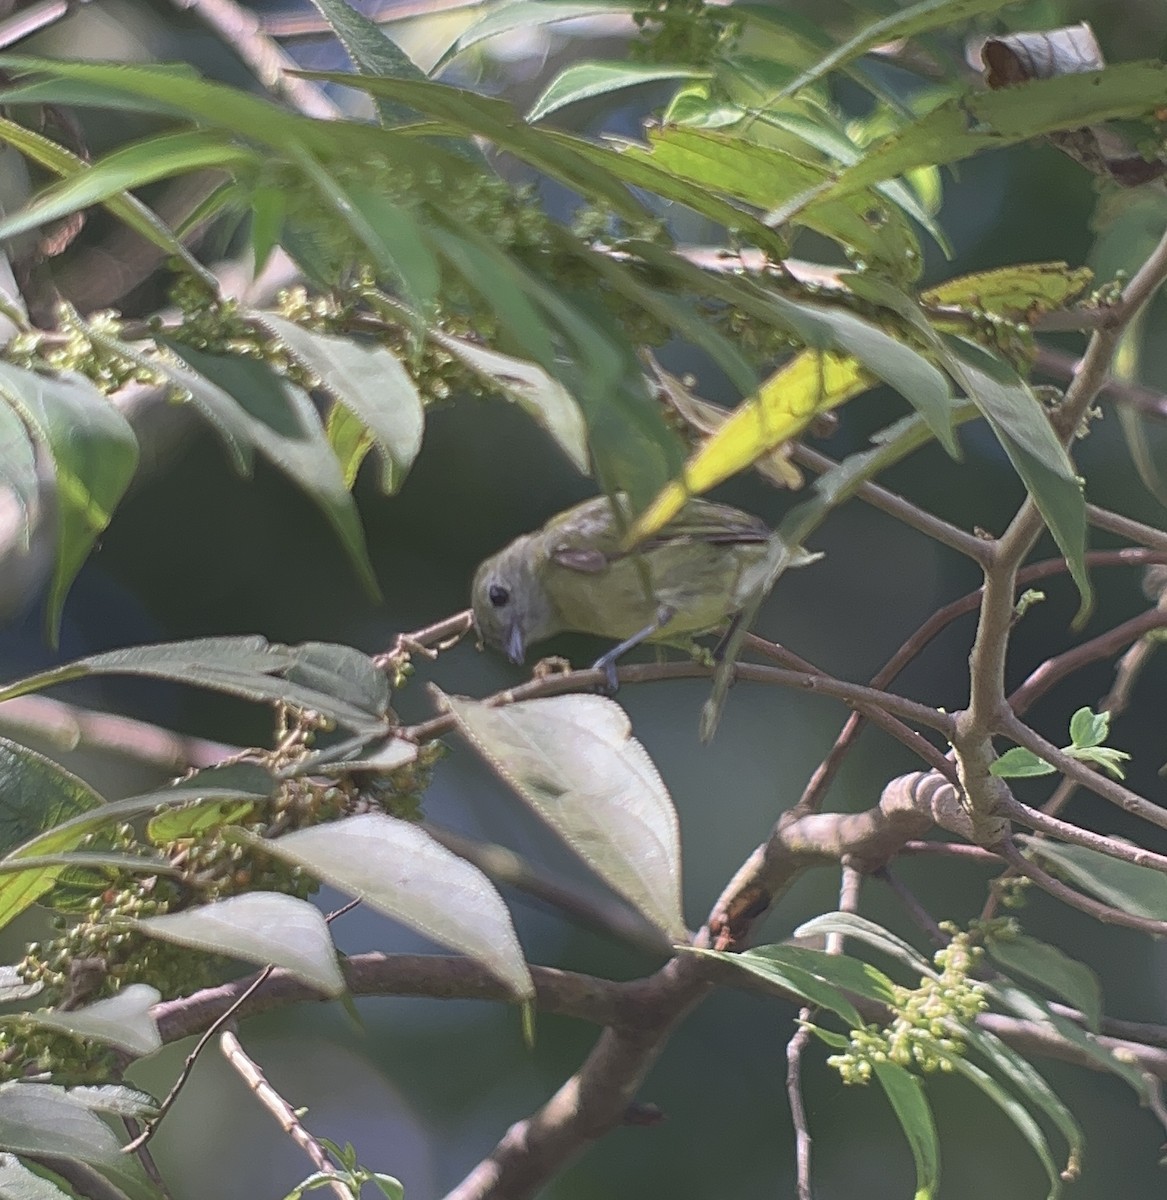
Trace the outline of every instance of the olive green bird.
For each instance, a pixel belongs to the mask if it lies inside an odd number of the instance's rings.
[[[503,651],[516,664],[523,662],[529,645],[568,630],[619,639],[619,644],[594,665],[607,673],[609,687],[616,688],[615,661],[641,641],[685,643],[691,636],[712,630],[738,613],[771,573],[775,535],[759,518],[724,505],[692,498],[672,522],[630,551],[622,546],[623,534],[632,520],[626,499],[600,496],[564,511],[535,532],[519,537],[480,566],[472,584],[474,619],[483,641]],[[618,520],[612,503],[620,504],[623,520]]]

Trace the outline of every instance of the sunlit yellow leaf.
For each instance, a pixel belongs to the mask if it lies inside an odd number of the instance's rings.
[[[1091,284],[1094,275],[1088,268],[1071,269],[1065,262],[1041,262],[1016,265],[957,277],[923,293],[920,299],[924,305],[935,307],[956,307],[989,313],[1022,322],[1030,322],[1040,314],[1064,307],[1079,297]]]
[[[675,517],[689,497],[706,492],[729,477],[745,469],[783,443],[797,436],[817,414],[833,408],[873,386],[876,380],[851,357],[831,351],[821,352],[804,350],[767,379],[756,394],[742,403],[722,426],[687,462],[680,479],[669,483],[634,524],[627,540],[634,543],[660,529]]]

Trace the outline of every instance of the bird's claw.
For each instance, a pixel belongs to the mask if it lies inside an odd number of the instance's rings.
[[[619,654],[609,653],[596,660],[591,669],[597,671],[602,671],[605,677],[604,682],[598,686],[598,690],[607,695],[614,696],[619,689],[619,682],[616,665]]]

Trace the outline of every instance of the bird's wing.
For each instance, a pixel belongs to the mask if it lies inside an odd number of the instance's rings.
[[[716,544],[763,544],[770,539],[772,532],[761,519],[727,506],[708,501],[695,499],[689,501],[674,520],[652,537],[641,543],[640,548],[645,551],[680,541]]]
[[[676,518],[656,534],[631,550],[624,549],[621,544],[623,530],[617,528],[608,500],[603,496],[576,507],[547,527],[547,533],[556,532],[548,554],[551,561],[567,570],[588,574],[600,573],[613,563],[633,555],[648,553],[680,542],[726,545],[767,543],[773,532],[760,519],[730,507],[698,499],[690,500]]]

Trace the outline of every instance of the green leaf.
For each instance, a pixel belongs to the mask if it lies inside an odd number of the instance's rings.
[[[951,337],[946,339],[960,365],[961,376],[958,380],[985,417],[1026,487],[1063,555],[1081,598],[1076,624],[1084,620],[1093,604],[1093,595],[1085,563],[1086,529],[1085,501],[1071,460],[1055,434],[1046,415],[1032,391],[1008,364],[971,342]]]
[[[1125,912],[1159,921],[1167,920],[1167,878],[1158,870],[1121,861],[1088,848],[1020,835],[1017,839],[1026,844],[1035,858],[1052,866],[1059,877],[1080,888],[1106,903]]]
[[[440,284],[440,272],[418,221],[408,206],[397,204],[370,188],[345,183],[305,149],[298,148],[293,157],[299,167],[367,251],[383,274],[398,281],[405,296],[417,313],[428,313],[433,309]],[[290,250],[309,270],[313,268],[293,239],[289,238]],[[413,322],[420,333],[422,321],[411,311]]]
[[[162,1048],[162,1042],[157,1025],[149,1010],[162,998],[155,987],[135,982],[125,987],[115,995],[76,1009],[43,1009],[24,1014],[13,1020],[30,1022],[42,1028],[55,1030],[117,1047],[136,1057],[144,1057]]]
[[[69,178],[44,190],[19,212],[0,220],[0,240],[8,239],[28,230],[110,199],[127,190],[181,174],[211,168],[229,171],[259,165],[256,154],[214,131],[197,130],[148,138],[118,149],[93,165],[78,171]]]
[[[251,212],[250,236],[254,275],[258,277],[266,266],[275,247],[279,244],[287,211],[287,192],[281,188],[262,184],[249,189],[248,201]]]
[[[843,954],[832,954],[808,947],[785,944],[753,948],[742,953],[744,958],[758,957],[799,968],[842,989],[880,1004],[894,1004],[897,998],[896,985],[886,974],[865,961]]]
[[[151,843],[158,846],[164,846],[171,842],[189,838],[197,838],[223,826],[239,824],[256,811],[255,801],[232,799],[211,800],[201,798],[191,805],[163,811],[151,817],[146,826],[146,836]]]
[[[352,181],[341,194],[342,202],[347,198],[349,208],[342,211],[353,232],[369,251],[377,265],[400,285],[401,293],[413,312],[424,318],[435,312],[442,283],[440,265],[425,229],[417,214],[407,205],[394,202],[382,193]],[[416,323],[420,329],[423,323],[420,317]]]
[[[733,963],[747,973],[799,998],[805,1004],[837,1014],[850,1030],[862,1028],[864,1024],[862,1016],[842,990],[819,977],[790,964],[751,952],[739,955],[709,951],[702,952]]]
[[[774,945],[750,949],[740,954],[706,952],[799,996],[809,1004],[835,1012],[846,1022],[849,1029],[861,1029],[866,1022],[845,993],[859,995],[883,1004],[893,1003],[895,997],[894,984],[884,974],[865,962],[843,955],[831,955],[803,947]]]
[[[1023,778],[1044,776],[1056,773],[1056,769],[1032,752],[1022,747],[1012,747],[990,764],[989,771],[991,775],[1000,778]]]
[[[835,349],[851,355],[871,373],[898,391],[920,414],[951,457],[958,457],[952,418],[953,398],[946,376],[908,345],[846,309],[795,302],[775,295],[771,301],[809,348],[820,350]]]
[[[355,504],[345,486],[344,477],[311,400],[302,389],[277,376],[263,363],[234,356],[215,355],[167,340],[169,348],[224,395],[217,400],[217,411],[224,411],[229,397],[245,415],[245,423],[253,446],[315,502],[331,524],[370,599],[380,597]]]
[[[1084,1147],[1084,1137],[1080,1127],[1070,1111],[1036,1069],[1021,1055],[990,1032],[975,1024],[963,1027],[962,1035],[970,1046],[987,1061],[998,1075],[1007,1080],[1032,1108],[1036,1107],[1052,1121],[1067,1142],[1071,1164],[1080,1163]]]
[[[932,965],[907,942],[875,923],[855,914],[842,912],[835,912],[820,915],[804,923],[794,931],[794,936],[800,938],[841,934],[864,942],[900,961],[915,973],[928,978],[936,978],[936,973]]]
[[[939,1143],[931,1111],[919,1078],[905,1069],[889,1061],[873,1063],[874,1072],[888,1099],[909,1143],[916,1166],[916,1189],[913,1200],[932,1200],[938,1188],[940,1172]]]
[[[1167,63],[1145,62],[1120,64],[1103,70],[1036,80],[1000,90],[966,94],[947,101],[896,134],[876,144],[859,163],[841,173],[833,184],[804,195],[793,208],[827,196],[842,196],[921,166],[936,166],[1060,130],[1075,129],[1123,117],[1135,117],[1152,112],[1161,104],[1167,80]]]
[[[1030,323],[1042,314],[1066,307],[1081,295],[1092,282],[1093,274],[1088,268],[1071,269],[1066,262],[1039,262],[1018,264],[953,278],[923,292],[920,297],[921,303],[931,308],[954,307],[982,313],[992,313],[1020,323]]]
[[[660,405],[649,395],[641,366],[617,322],[607,310],[595,306],[585,317],[547,284],[537,280],[539,301],[563,332],[572,349],[568,362],[557,365],[557,372],[579,403],[588,429],[588,440],[593,471],[602,488],[609,494],[620,491],[626,493],[634,509],[642,507],[673,477],[680,472],[683,460],[681,439],[666,421]]]
[[[1045,1001],[1014,985],[1006,983],[994,983],[989,990],[998,1004],[1034,1026],[1040,1036],[1055,1036],[1064,1039],[1102,1069],[1120,1078],[1132,1088],[1143,1104],[1147,1102],[1148,1084],[1140,1067],[1119,1053],[1099,1043],[1095,1035],[1081,1028],[1074,1022],[1052,1011]]]
[[[681,851],[676,813],[662,779],[642,745],[632,737],[628,717],[615,702],[600,696],[564,695],[493,707],[483,702],[445,697],[462,733],[519,795],[603,881],[629,901],[643,916],[675,942],[687,940],[681,905]]]
[[[322,387],[339,403],[358,417],[370,434],[382,460],[382,489],[387,495],[397,491],[421,447],[425,411],[416,384],[395,355],[386,348],[314,332],[274,314],[256,312],[253,318],[273,333],[295,360],[318,378]]]
[[[87,784],[46,757],[6,739],[0,739],[0,851],[6,854],[38,854],[63,848],[38,844],[38,834],[72,818],[101,808],[102,797]],[[39,866],[19,875],[0,875],[0,927],[50,889],[65,869],[63,863],[52,866]]]
[[[98,808],[104,803],[102,797],[86,783],[43,755],[8,739],[0,738],[0,854],[6,854],[29,839],[79,814]]]
[[[351,491],[355,485],[362,463],[373,447],[373,441],[366,426],[349,410],[335,403],[329,410],[326,421],[326,432],[329,443],[341,467],[346,488]]]
[[[461,233],[448,229],[442,232],[437,244],[441,253],[450,265],[494,312],[500,322],[499,339],[505,349],[513,348],[532,359],[550,373],[556,373],[556,356],[551,336],[539,307],[532,299],[533,282],[518,264],[483,236],[470,229],[464,229]]]
[[[517,999],[533,996],[534,989],[505,904],[489,880],[477,868],[445,849],[414,824],[377,813],[367,813],[266,840],[237,830],[235,836],[259,849],[302,867],[305,871],[441,944],[473,958],[505,984]]]
[[[484,381],[517,404],[547,431],[581,473],[588,475],[590,468],[586,426],[579,405],[563,385],[535,363],[513,357],[464,339],[453,337],[436,328],[429,331],[430,338]]]
[[[55,570],[46,604],[46,627],[55,643],[66,593],[98,536],[107,526],[136,469],[139,449],[131,426],[89,380],[68,371],[47,377],[0,361],[0,394],[18,413],[50,455],[55,476],[57,507],[57,550]]]
[[[579,18],[632,13],[642,6],[635,0],[575,0],[571,3],[560,0],[517,0],[493,6],[477,21],[464,30],[445,51],[431,70],[436,75],[456,56],[486,39],[519,29],[527,29]]]
[[[145,1119],[158,1114],[159,1106],[156,1100],[146,1093],[123,1084],[101,1084],[88,1086],[76,1086],[69,1089],[68,1094],[70,1098],[93,1112],[119,1116],[131,1116]]]
[[[207,952],[258,964],[278,966],[327,996],[338,996],[346,989],[328,927],[321,912],[309,902],[286,894],[260,891],[242,894],[181,911],[133,921],[134,928],[147,935]]]
[[[153,211],[132,195],[120,195],[105,200],[105,208],[150,243],[177,259],[185,270],[210,286],[217,288],[218,282],[210,271],[203,267],[162,220]],[[58,175],[68,177],[84,172],[89,168],[85,161],[65,148],[5,117],[0,116],[0,135],[28,158]]]
[[[532,133],[589,164],[590,169],[611,175],[661,200],[681,204],[734,232],[738,240],[755,245],[776,258],[785,258],[789,252],[785,239],[755,216],[724,199],[722,193],[734,194],[715,178],[706,187],[684,177],[684,173],[654,161],[655,156],[636,144],[601,145],[558,131],[543,129]]]
[[[35,449],[28,428],[18,414],[5,404],[0,403],[0,486],[10,491],[17,504],[20,515],[15,537],[18,545],[26,552],[30,546],[30,532],[29,513],[37,499],[39,489],[36,467]]]
[[[72,1200],[74,1193],[65,1192],[49,1179],[32,1171],[21,1163],[19,1159],[12,1155],[4,1153],[0,1155],[0,1200]]]
[[[511,105],[503,100],[433,82],[352,75],[334,72],[299,72],[303,77],[358,89],[377,97],[396,99],[444,123],[461,134],[478,135],[546,172],[585,196],[606,199],[618,213],[632,220],[643,220],[644,211],[610,170],[584,156],[585,141],[563,135],[553,137],[527,126]],[[430,132],[422,125],[420,132]]]
[[[1009,973],[1024,976],[1052,992],[1083,1013],[1090,1028],[1097,1032],[1102,1014],[1102,991],[1099,979],[1088,966],[1068,956],[1056,947],[1023,934],[1006,937],[994,936],[987,939],[986,947],[994,960]]]
[[[835,49],[812,68],[799,76],[784,89],[784,94],[792,94],[859,57],[874,47],[933,29],[955,26],[974,17],[994,12],[1015,0],[922,0],[916,4],[897,11],[867,26],[856,35]]]
[[[972,1082],[1010,1119],[1034,1151],[1045,1170],[1050,1185],[1046,1200],[1055,1200],[1061,1191],[1061,1181],[1045,1135],[1026,1107],[1009,1093],[985,1071],[960,1055],[947,1053],[939,1046],[936,1051],[956,1072]]]
[[[45,797],[45,808],[37,823],[35,836],[24,835],[21,844],[11,849],[0,862],[0,928],[8,923],[43,895],[55,884],[69,865],[95,860],[99,863],[109,860],[110,855],[83,856],[75,853],[64,858],[90,834],[119,821],[135,819],[167,804],[189,804],[210,799],[252,800],[269,796],[275,783],[263,770],[249,763],[200,773],[173,787],[106,804],[85,785],[45,759],[41,769],[58,778],[56,786],[63,790],[71,788],[79,794],[72,803],[54,808],[50,797]],[[25,750],[27,771],[16,778],[23,780],[24,794],[35,801],[39,793],[33,752]],[[120,869],[139,867],[158,872],[158,864],[149,859],[118,855]],[[256,783],[258,775],[266,783]]]
[[[659,174],[676,176],[769,212],[833,178],[828,165],[807,161],[779,148],[760,145],[730,131],[671,126],[649,132],[650,147],[626,146],[620,159],[653,166]],[[801,208],[794,223],[823,234],[887,269],[894,277],[912,279],[918,275],[921,263],[919,244],[905,218],[880,195],[870,192]],[[780,223],[767,218],[764,229]]]
[[[298,707],[314,710],[362,734],[382,734],[385,728],[385,712],[380,710],[380,685],[371,680],[371,661],[350,648],[310,642],[298,648],[269,643],[258,636],[250,635],[140,646],[85,658],[0,687],[0,701],[94,674],[138,675],[207,688],[258,702],[284,701]],[[311,687],[303,682],[305,668],[322,654],[340,667],[349,662],[360,678],[340,679],[336,671],[317,672]],[[338,696],[320,688],[329,686]],[[362,703],[351,700],[359,694]]]
[[[1073,747],[1079,749],[1102,746],[1109,734],[1110,714],[1105,711],[1096,714],[1088,707],[1083,707],[1075,711],[1070,722],[1069,731]]]
[[[390,689],[387,676],[370,657],[351,647],[335,643],[305,642],[292,648],[292,665],[282,673],[286,680],[342,701],[358,710],[382,718],[389,712]]]
[[[357,68],[362,74],[424,80],[426,75],[401,48],[379,26],[343,0],[312,0],[316,7],[327,21]],[[382,124],[393,125],[414,119],[415,113],[409,107],[379,98],[377,106]]]
[[[0,1147],[13,1153],[37,1157],[55,1157],[87,1164],[99,1171],[134,1200],[156,1200],[159,1194],[148,1180],[136,1158],[125,1155],[108,1125],[65,1089],[52,1084],[13,1081],[0,1084]]]
[[[650,82],[672,79],[711,78],[712,72],[690,66],[618,61],[586,61],[573,64],[560,72],[545,89],[527,114],[526,121],[534,123],[558,109],[575,102]]]
[[[1069,756],[1099,767],[1114,779],[1121,780],[1125,778],[1123,763],[1131,759],[1131,754],[1109,747],[1090,747],[1080,748],[1071,746],[1066,752]]]

